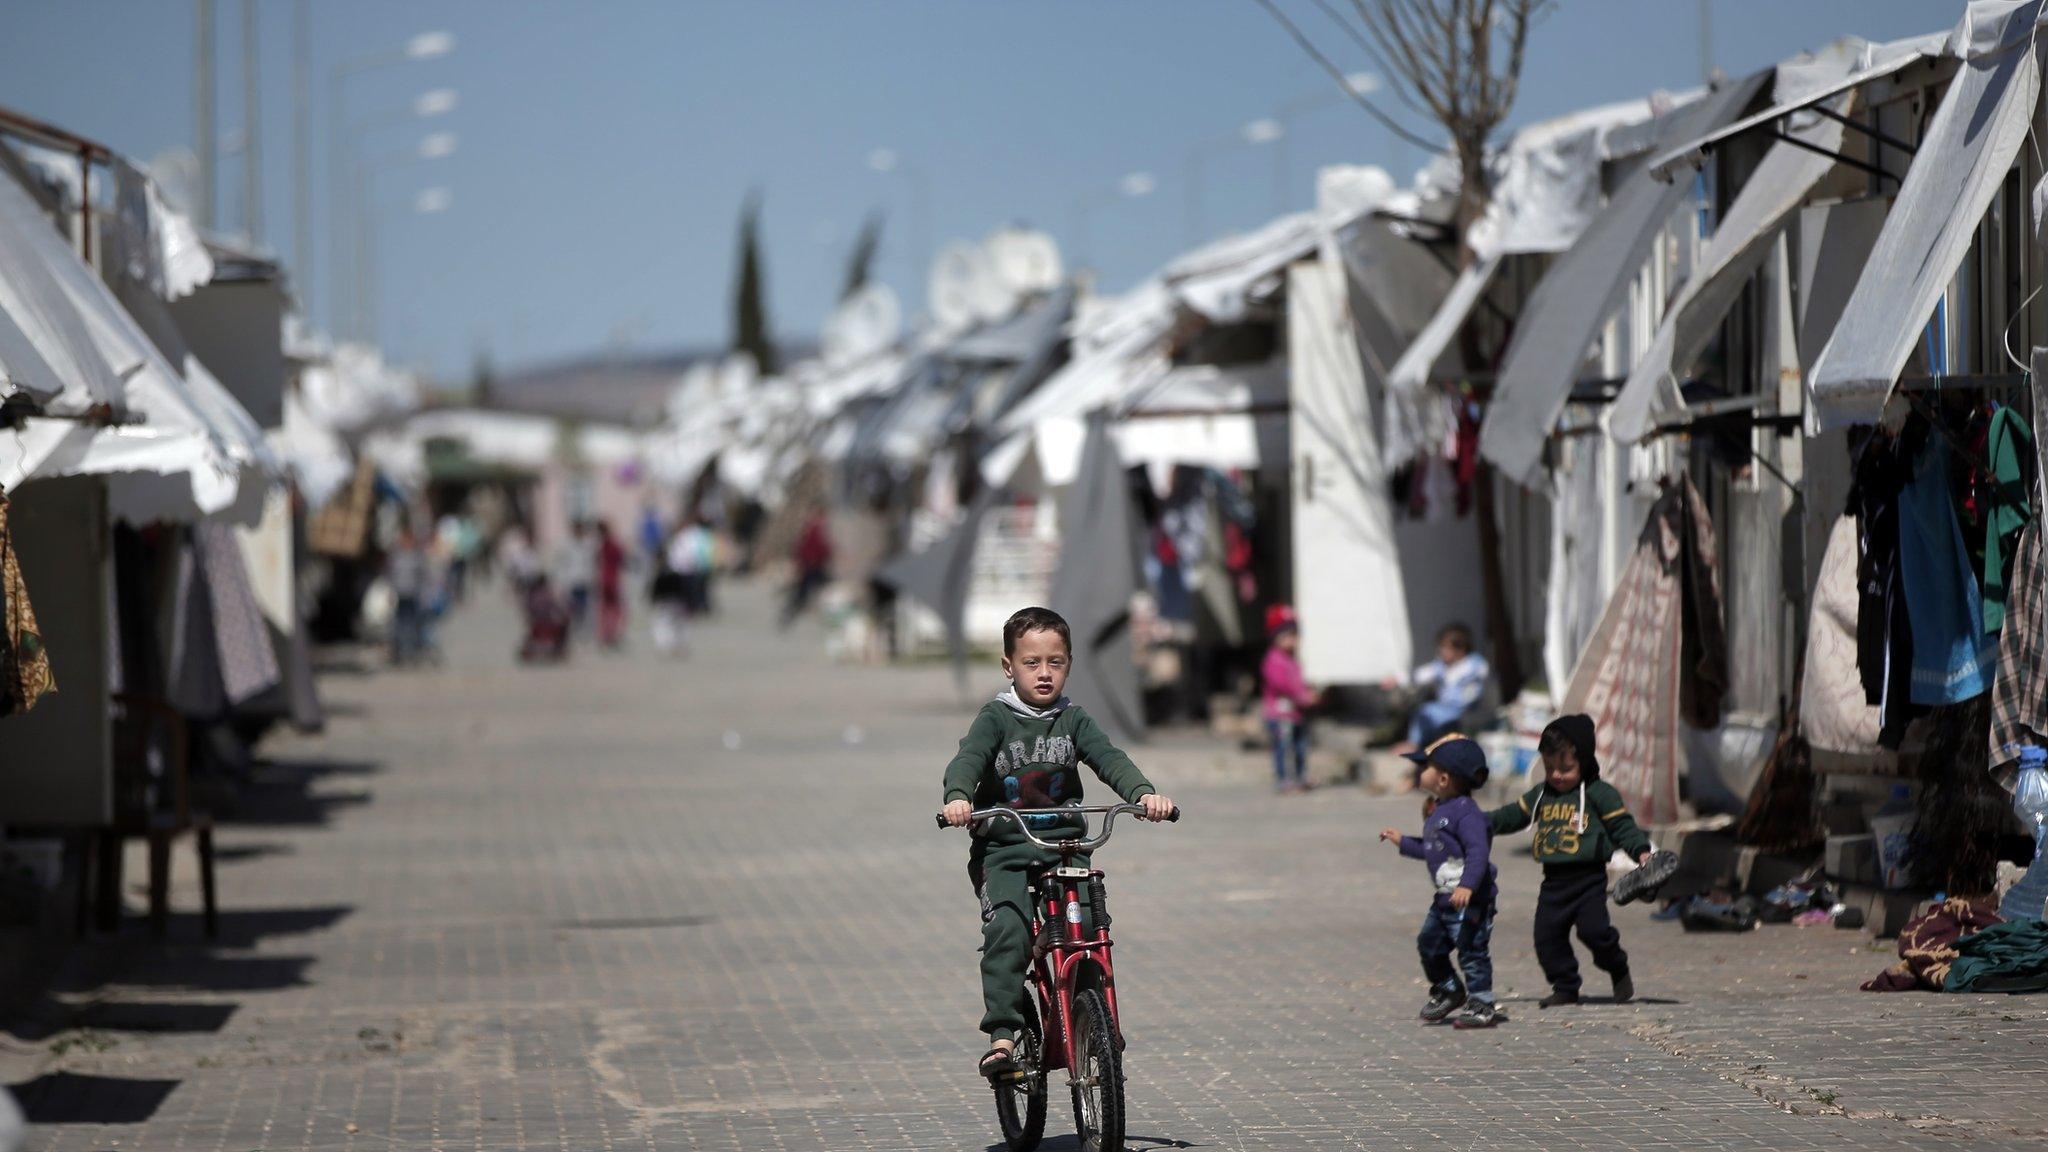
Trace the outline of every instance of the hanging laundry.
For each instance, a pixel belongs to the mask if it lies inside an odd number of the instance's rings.
[[[5,603],[0,615],[0,671],[0,716],[29,711],[45,693],[54,691],[56,686],[7,524],[8,499],[0,493],[0,601]]]
[[[2023,418],[2012,407],[2000,406],[1991,418],[1986,440],[1986,461],[1991,471],[1983,490],[1984,547],[1983,566],[1983,630],[1996,634],[2004,621],[2009,593],[2008,572],[2013,556],[2012,544],[2031,517],[2027,467],[2033,452],[2033,434]]]
[[[1911,480],[1901,489],[1899,504],[1899,565],[1913,640],[1910,700],[1919,705],[1953,704],[1973,698],[1989,689],[1996,648],[1984,642],[1982,600],[1975,575],[1970,568],[1949,488],[1949,451],[1943,437],[1931,434],[1915,459]]]
[[[1899,557],[1899,498],[1906,476],[1895,438],[1881,433],[1859,454],[1850,502],[1858,527],[1856,645],[1857,667],[1867,703],[1878,707],[1878,745],[1895,751],[1902,743],[1907,725],[1916,713],[1911,704],[1912,632]]]
[[[1991,696],[1990,761],[1992,774],[2009,789],[2013,786],[2017,758],[2023,748],[2048,738],[2048,645],[2044,645],[2043,627],[2048,625],[2048,614],[2043,611],[2044,591],[2039,522],[2025,525],[2016,543],[2010,576],[2011,589],[1998,642],[1997,661]]]
[[[1562,705],[1563,711],[1589,713],[1597,724],[1597,750],[1607,780],[1619,790],[1639,819],[1649,823],[1668,823],[1679,819],[1679,774],[1683,756],[1681,723],[1716,722],[1726,675],[1712,524],[1700,496],[1688,478],[1666,488],[1651,510],[1637,546],[1579,660]]]
[[[1881,709],[1868,700],[1859,667],[1859,590],[1857,574],[1860,550],[1858,520],[1846,513],[1836,520],[1827,542],[1812,599],[1800,693],[1800,726],[1823,771],[1829,770],[1822,760],[1829,755],[1863,757],[1880,755]]]

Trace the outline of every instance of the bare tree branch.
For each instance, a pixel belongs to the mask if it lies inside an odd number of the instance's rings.
[[[1427,140],[1398,123],[1352,87],[1343,70],[1338,67],[1311,42],[1273,0],[1254,0],[1280,24],[1310,57],[1332,76],[1353,101],[1400,139],[1428,151],[1435,151],[1441,144]]]

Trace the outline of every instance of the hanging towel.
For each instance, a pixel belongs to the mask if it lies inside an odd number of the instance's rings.
[[[196,557],[204,567],[223,693],[227,704],[236,706],[280,683],[282,677],[267,626],[250,584],[245,558],[230,526],[209,520],[192,526]]]
[[[5,603],[0,615],[0,681],[0,716],[25,712],[56,687],[48,656],[40,635],[7,523],[8,500],[0,493],[0,601]]]
[[[1800,725],[1818,760],[1828,754],[1865,757],[1880,756],[1881,708],[1869,702],[1859,673],[1857,627],[1859,611],[1858,581],[1859,535],[1856,517],[1846,514],[1837,519],[1829,536],[1813,596],[1800,697]]]
[[[1981,597],[1954,511],[1948,484],[1948,448],[1939,434],[1930,436],[1915,461],[1912,477],[1899,496],[1899,559],[1912,637],[1911,702],[1921,705],[1954,704],[1973,698],[1989,688],[1997,651],[1983,639]]]
[[[2033,452],[2033,434],[2023,418],[2011,406],[2002,406],[1992,415],[1987,440],[1987,462],[1991,472],[1988,505],[1986,510],[1983,573],[1983,631],[1997,633],[2004,621],[2009,593],[2008,570],[2013,558],[2012,544],[2032,515],[2025,467]]]

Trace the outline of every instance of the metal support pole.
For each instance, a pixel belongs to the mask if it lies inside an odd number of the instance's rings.
[[[260,150],[261,128],[259,63],[259,31],[256,0],[242,0],[242,71],[244,120],[242,225],[245,238],[254,245],[261,240],[262,216],[260,173]]]
[[[198,186],[195,190],[195,212],[201,229],[212,229],[215,225],[215,173],[217,154],[214,79],[214,16],[212,0],[195,0],[194,148],[198,170]]]
[[[294,228],[293,271],[301,292],[300,308],[309,316],[311,311],[302,295],[311,291],[313,269],[310,176],[310,31],[309,0],[296,0],[294,16],[294,60],[293,79],[294,101]]]

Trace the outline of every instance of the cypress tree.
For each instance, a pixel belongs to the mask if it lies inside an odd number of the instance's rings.
[[[758,192],[748,194],[740,216],[738,267],[735,289],[733,351],[751,353],[763,377],[775,373],[776,365],[766,308],[764,275],[760,249],[759,226],[761,198]]]

